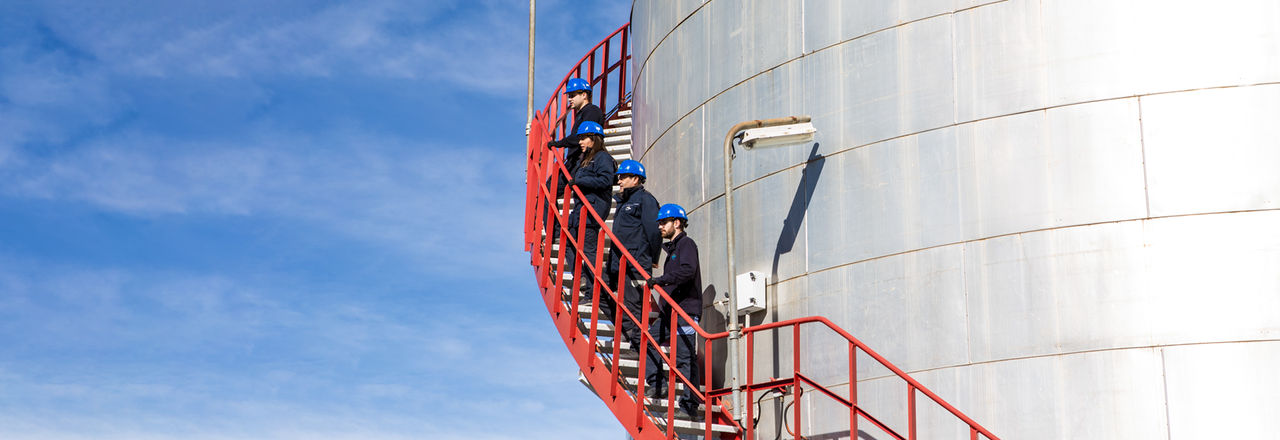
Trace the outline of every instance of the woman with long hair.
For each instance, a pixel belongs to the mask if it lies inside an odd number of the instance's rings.
[[[605,150],[603,134],[603,128],[597,123],[588,121],[582,123],[577,134],[581,157],[575,169],[571,170],[572,178],[566,191],[566,198],[571,195],[576,198],[577,194],[571,190],[576,186],[583,194],[585,201],[577,200],[569,219],[570,234],[576,234],[579,221],[585,221],[585,230],[582,248],[587,258],[583,263],[581,288],[589,292],[593,277],[587,268],[594,263],[597,247],[597,241],[600,225],[591,214],[581,213],[583,205],[590,205],[602,220],[607,219],[612,202],[611,191],[615,180],[616,162]],[[572,252],[568,261],[575,262],[576,252]],[[569,268],[575,267],[570,263]]]

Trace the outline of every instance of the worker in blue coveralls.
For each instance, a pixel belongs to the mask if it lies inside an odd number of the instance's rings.
[[[677,347],[675,357],[676,369],[696,386],[700,383],[696,349],[697,334],[693,327],[698,324],[702,306],[702,285],[697,244],[684,233],[689,222],[685,210],[678,204],[665,204],[658,210],[657,221],[661,236],[668,241],[661,245],[666,254],[662,275],[642,282],[651,286],[661,287],[684,313],[688,315],[691,321],[686,321],[676,313],[668,303],[660,300],[659,319],[649,331],[660,344],[668,345],[671,338],[670,331],[671,321],[677,321],[676,334]],[[667,398],[665,383],[667,375],[660,367],[662,362],[657,348],[650,346],[646,366],[647,396],[653,398]],[[694,420],[699,420],[701,413],[697,410],[700,403],[690,387],[686,387],[680,395],[678,411],[682,411]]]
[[[607,219],[612,201],[610,195],[614,181],[616,162],[604,147],[602,127],[597,122],[585,121],[579,127],[577,137],[581,159],[571,171],[572,178],[566,183],[567,188],[578,187],[586,198],[585,203],[578,199],[568,219],[569,235],[576,239],[579,222],[585,222],[582,249],[586,255],[581,272],[582,276],[578,288],[589,292],[593,277],[587,268],[595,262],[600,224],[590,214],[582,212],[582,206],[589,204],[601,219]],[[574,268],[576,253],[571,244],[568,249],[567,270]]]
[[[613,244],[607,272],[611,286],[617,287],[617,277],[624,262],[620,260],[620,247],[625,248],[642,268],[648,271],[655,268],[661,251],[661,236],[658,229],[657,216],[659,205],[656,199],[643,187],[646,177],[644,166],[640,162],[625,159],[619,166],[616,173],[621,192],[614,197],[617,208],[614,216],[612,230],[618,241]],[[638,319],[648,320],[648,316],[641,316],[643,295],[636,287],[636,283],[645,278],[633,265],[625,264],[627,281],[623,287],[623,305]],[[622,314],[615,319],[625,339],[632,347],[628,356],[638,358],[638,348],[641,340],[639,325]]]

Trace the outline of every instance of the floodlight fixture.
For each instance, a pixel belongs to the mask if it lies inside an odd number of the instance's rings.
[[[817,130],[810,122],[799,123],[748,129],[742,132],[741,145],[746,149],[760,148],[808,142],[812,140]]]

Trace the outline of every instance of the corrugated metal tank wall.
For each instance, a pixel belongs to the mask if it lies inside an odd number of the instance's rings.
[[[722,289],[725,284],[721,144],[726,130],[737,121],[809,113],[819,131],[814,143],[739,153],[734,163],[737,269],[772,272],[769,310],[752,316],[755,323],[819,314],[834,320],[1004,438],[1179,439],[1280,438],[1280,232],[1280,1],[1194,2],[1145,0],[867,1],[821,0],[635,0],[633,6],[635,148],[650,170],[649,186],[662,202],[677,202],[690,209],[692,236],[701,242],[704,279]],[[873,412],[902,428],[905,390],[882,379],[859,384],[860,396]],[[809,395],[803,410],[816,421],[804,429],[809,438],[839,438],[848,418]],[[843,391],[847,368],[837,354],[804,351],[803,365]],[[774,438],[779,407],[766,404],[760,438]],[[926,431],[953,433],[932,413],[920,419]],[[764,356],[759,367],[789,369],[789,356]],[[762,342],[790,354],[789,335]]]

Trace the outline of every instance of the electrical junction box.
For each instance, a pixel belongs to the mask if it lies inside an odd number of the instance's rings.
[[[738,314],[747,314],[766,309],[766,289],[768,278],[765,273],[754,271],[749,272],[737,275],[736,280],[736,289]]]

